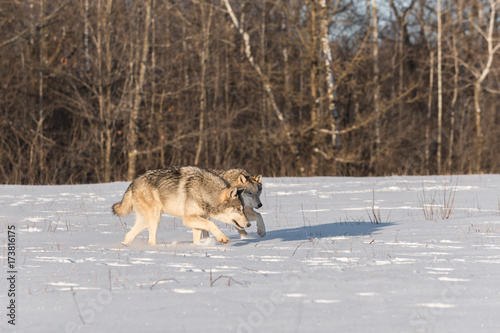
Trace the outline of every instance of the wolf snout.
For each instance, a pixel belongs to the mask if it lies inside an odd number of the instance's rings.
[[[246,228],[250,227],[251,225],[249,221],[246,222],[246,224],[243,222],[238,222],[238,221],[233,219],[233,223],[238,227],[243,229]]]

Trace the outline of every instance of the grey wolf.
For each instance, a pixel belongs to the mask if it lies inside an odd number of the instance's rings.
[[[225,170],[210,169],[210,171],[220,176],[231,185],[243,189],[242,197],[244,204],[244,208],[245,214],[249,221],[257,221],[257,232],[259,236],[264,237],[266,234],[266,228],[262,216],[253,209],[258,209],[262,207],[260,196],[262,192],[262,175],[254,176],[246,170],[237,168]],[[237,227],[238,232],[242,238],[246,238],[247,234],[245,230]]]
[[[226,243],[230,240],[227,237],[210,218],[216,219],[222,222],[234,225],[238,230],[251,226],[244,213],[243,201],[240,196],[243,190],[229,184],[220,177],[208,170],[187,166],[176,166],[164,169],[149,171],[135,179],[130,185],[126,191],[121,202],[114,204],[112,208],[115,215],[126,216],[134,210],[136,214],[135,224],[125,237],[123,244],[127,245],[131,244],[135,237],[147,228],[149,232],[148,244],[155,245],[157,228],[162,212],[181,218],[185,226],[193,229],[193,242],[198,243],[202,231],[211,232],[219,242]]]

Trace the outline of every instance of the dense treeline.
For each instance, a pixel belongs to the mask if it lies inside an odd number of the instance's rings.
[[[500,112],[500,4],[495,0],[391,0],[387,1],[323,0],[186,1],[64,0],[6,1],[0,3],[0,183],[47,184],[102,182],[130,179],[146,170],[177,164],[192,164],[214,168],[241,167],[270,176],[329,175],[357,176],[397,174],[500,173]]]

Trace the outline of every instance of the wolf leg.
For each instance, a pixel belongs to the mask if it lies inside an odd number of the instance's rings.
[[[137,235],[147,229],[147,225],[144,223],[144,219],[141,215],[137,213],[135,223],[131,230],[127,233],[124,240],[122,244],[126,245],[130,245]]]
[[[248,239],[247,232],[243,229],[237,229],[241,239]]]
[[[148,245],[156,245],[156,238],[157,230],[159,223],[161,215],[161,211],[157,210],[148,216],[148,228],[149,234]]]
[[[197,216],[187,216],[183,218],[183,223],[185,226],[193,229],[193,241],[196,229],[209,231],[213,234],[220,243],[228,243],[229,241],[228,237],[222,232],[214,222]],[[201,232],[199,232],[199,233],[201,237]]]
[[[202,230],[198,229],[193,229],[193,243],[195,244],[199,242],[202,237]]]
[[[195,244],[199,242],[201,238],[202,239],[209,238],[209,235],[207,231],[205,230],[197,229],[193,229],[193,243]]]
[[[266,230],[264,222],[262,217],[260,213],[258,213],[250,206],[246,206],[245,209],[245,216],[246,214],[248,220],[256,221],[257,227],[257,232],[259,236],[264,237],[266,234]]]

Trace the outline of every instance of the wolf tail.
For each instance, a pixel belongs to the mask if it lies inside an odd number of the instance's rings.
[[[123,197],[121,202],[115,203],[112,207],[113,213],[119,216],[125,216],[131,213],[133,208],[133,202],[132,197],[133,195],[132,190],[130,185]]]

